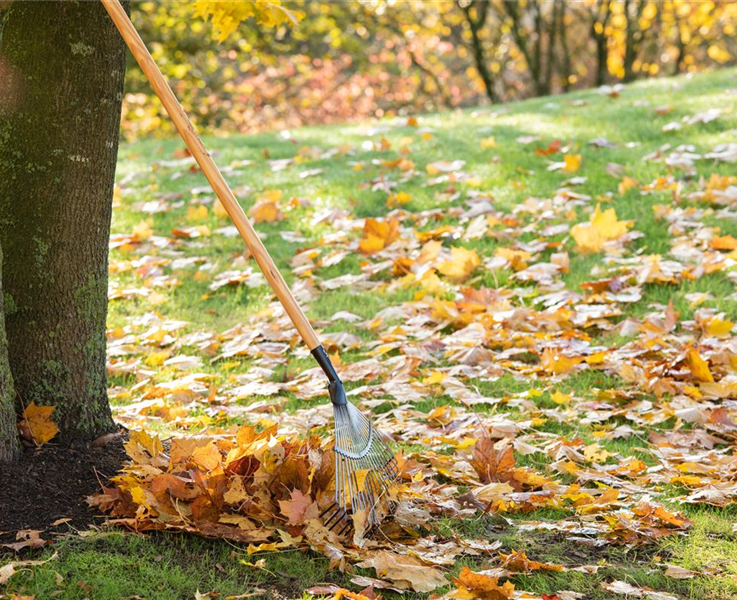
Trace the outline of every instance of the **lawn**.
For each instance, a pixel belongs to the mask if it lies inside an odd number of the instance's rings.
[[[737,461],[734,454],[737,347],[732,332],[737,311],[736,185],[737,71],[723,70],[697,76],[643,81],[612,91],[595,90],[504,105],[346,126],[317,127],[249,136],[218,136],[204,139],[244,206],[258,221],[256,228],[346,376],[352,401],[373,412],[407,462],[418,465],[405,486],[433,518],[414,527],[418,539],[499,541],[499,548],[434,566],[450,578],[467,565],[475,571],[496,568],[529,598],[624,598],[613,581],[634,585],[631,597],[725,599],[737,597]],[[121,147],[110,259],[109,363],[111,398],[119,423],[162,436],[228,435],[245,423],[329,437],[327,397],[304,371],[314,367],[256,272],[179,140],[150,139]],[[331,583],[357,591],[352,576],[378,576],[372,568],[332,569],[326,556],[300,546],[250,554],[244,543],[162,533],[136,534],[107,528],[84,535],[70,534],[33,558],[57,558],[14,575],[4,593],[46,598],[147,598],[242,597],[246,594],[301,598],[315,585]],[[472,453],[478,427],[514,447],[515,473],[498,471],[486,483],[459,467]],[[480,483],[507,485],[519,486],[489,497],[487,512],[445,508],[470,490],[478,499]],[[563,571],[501,564],[513,550]],[[665,506],[666,518],[637,515],[641,504]]]

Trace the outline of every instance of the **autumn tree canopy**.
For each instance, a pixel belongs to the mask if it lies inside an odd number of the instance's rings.
[[[497,102],[643,78],[691,72],[735,63],[737,4],[723,0],[579,0],[487,0],[324,2],[292,0],[279,3],[259,2],[133,3],[133,16],[177,92],[200,126],[231,131],[248,131],[475,105],[486,100]],[[136,66],[131,61],[124,110],[124,134],[130,138],[145,133],[166,133],[171,129]]]

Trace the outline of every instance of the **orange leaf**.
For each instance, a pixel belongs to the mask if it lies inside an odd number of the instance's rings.
[[[502,482],[507,482],[512,480],[512,470],[516,465],[512,446],[508,445],[499,450],[496,449],[493,439],[486,437],[479,440],[474,447],[473,456],[469,462],[478,475],[481,483]]]
[[[370,218],[365,221],[363,237],[359,243],[359,250],[364,254],[373,254],[382,250],[399,238],[399,219],[392,219],[385,221]]]
[[[268,222],[266,223],[276,222],[282,220],[284,217],[276,203],[272,201],[262,201],[253,206],[249,212],[255,223]]]
[[[454,595],[457,598],[467,599],[476,598],[483,600],[507,600],[513,597],[514,589],[514,585],[508,581],[499,586],[498,578],[481,573],[474,572],[468,567],[463,567],[457,578],[452,578],[458,589]]]

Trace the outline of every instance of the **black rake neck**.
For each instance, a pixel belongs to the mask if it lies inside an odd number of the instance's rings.
[[[348,403],[343,384],[337,374],[327,353],[321,344],[311,351],[311,353],[326,375],[329,381],[329,392],[332,403],[336,406],[344,406]]]

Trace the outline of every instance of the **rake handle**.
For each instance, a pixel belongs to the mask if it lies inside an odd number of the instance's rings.
[[[100,0],[174,123],[180,135],[201,169],[262,271],[268,282],[302,338],[310,350],[316,350],[320,345],[319,339],[308,319],[302,310],[227,183],[197,134],[190,120],[178,101],[134,26],[118,0]]]

